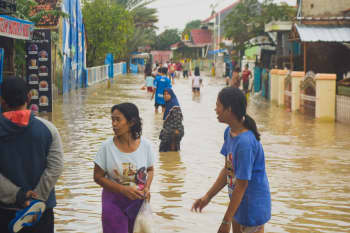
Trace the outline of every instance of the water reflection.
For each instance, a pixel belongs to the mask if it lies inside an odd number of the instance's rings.
[[[159,165],[160,173],[159,171],[161,186],[159,194],[164,197],[164,199],[168,204],[162,206],[163,211],[156,214],[170,220],[177,216],[175,214],[171,214],[173,209],[182,207],[180,202],[181,202],[184,191],[183,192],[184,179],[186,170],[181,160],[180,152],[160,152],[159,155]]]

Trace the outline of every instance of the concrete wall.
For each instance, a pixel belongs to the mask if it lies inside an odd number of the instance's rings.
[[[350,8],[350,0],[302,0],[302,16],[305,17],[326,17],[339,16],[343,16],[343,11]]]

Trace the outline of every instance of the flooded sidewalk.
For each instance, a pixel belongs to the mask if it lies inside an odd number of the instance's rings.
[[[175,232],[188,233],[198,232],[207,233],[217,232],[229,201],[226,188],[215,197],[201,215],[190,211],[194,199],[201,197],[215,181],[219,171],[224,165],[224,158],[219,152],[223,142],[225,125],[218,123],[214,109],[218,92],[225,86],[225,80],[205,77],[200,97],[192,97],[190,80],[176,80],[174,90],[179,100],[184,116],[185,135],[182,141],[180,153],[158,153],[159,133],[162,127],[162,115],[154,113],[154,102],[146,91],[141,90],[145,80],[140,76],[124,76],[114,80],[109,90],[105,82],[90,88],[74,91],[58,98],[54,106],[53,120],[60,132],[64,144],[65,156],[65,165],[64,172],[56,187],[56,192],[58,205],[55,209],[56,232],[83,233],[102,233],[101,218],[101,189],[93,180],[93,163],[96,153],[102,142],[113,135],[111,123],[110,110],[113,105],[123,102],[132,102],[138,106],[143,120],[143,135],[153,142],[156,158],[155,177],[151,190],[151,201],[158,233],[171,233]],[[272,202],[272,218],[265,228],[265,232],[277,232],[304,233],[317,232],[327,233],[350,232],[350,126],[342,124],[320,122],[300,114],[287,112],[282,108],[275,107],[257,95],[250,98],[248,112],[256,121],[262,136],[262,142],[265,152],[267,172],[270,183]]]

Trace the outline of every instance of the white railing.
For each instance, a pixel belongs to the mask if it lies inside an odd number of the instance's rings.
[[[307,95],[301,94],[301,99],[311,101],[316,102],[316,97],[314,96]]]
[[[87,68],[88,76],[88,86],[91,86],[95,84],[108,79],[108,65],[102,65],[104,66],[100,66]]]
[[[104,81],[108,79],[108,65],[102,65],[104,66],[100,66],[87,68],[88,76],[88,86],[91,86],[97,83]],[[123,73],[123,63],[116,63],[113,65],[114,71],[114,77]]]
[[[336,97],[336,120],[340,122],[346,123],[350,123],[350,97],[346,96],[338,95]]]
[[[115,63],[114,66],[114,76],[121,75],[123,72],[123,63]]]

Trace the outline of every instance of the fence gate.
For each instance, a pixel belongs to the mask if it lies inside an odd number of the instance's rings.
[[[292,95],[292,85],[291,74],[289,71],[289,73],[285,80],[285,89],[284,96],[285,94],[284,100],[284,104],[287,110],[290,111],[291,111]]]
[[[316,111],[316,89],[315,74],[312,72],[308,72],[301,83],[301,108],[300,108],[302,113],[315,117]]]

